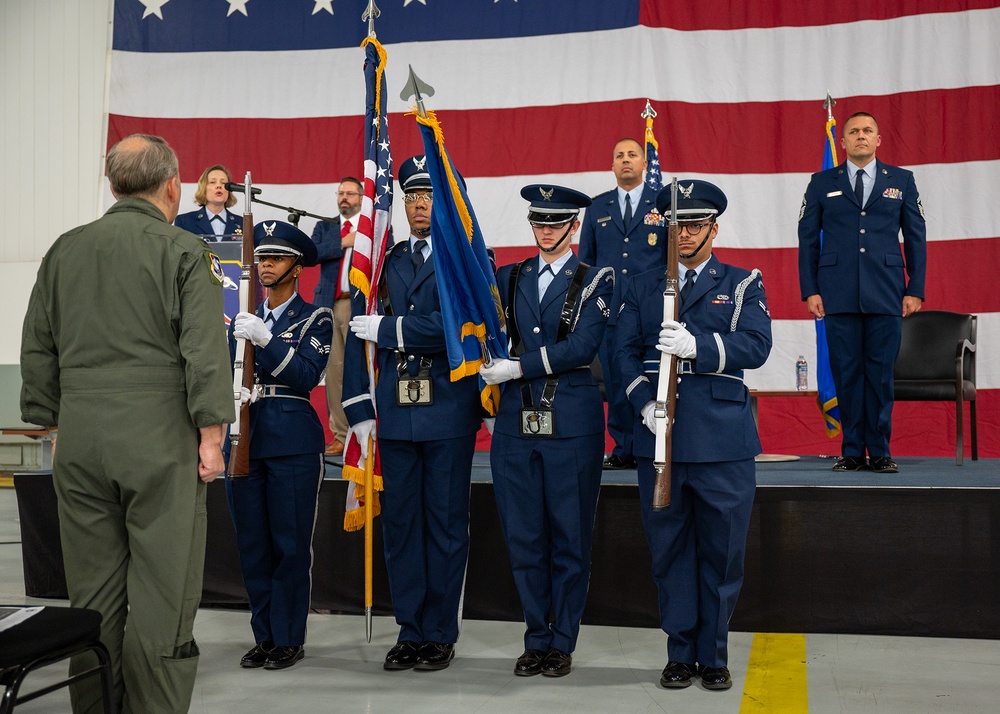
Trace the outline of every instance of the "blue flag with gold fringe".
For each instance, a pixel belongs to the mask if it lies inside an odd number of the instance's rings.
[[[841,426],[838,402],[830,365],[828,346],[824,320],[814,318],[816,333],[816,344],[817,358],[816,362],[817,396],[818,405],[824,418],[826,433],[829,438],[835,438],[841,431]],[[822,171],[838,166],[835,134],[836,122],[831,114],[826,123],[826,137]],[[822,231],[820,237],[820,248],[822,252]]]
[[[475,374],[480,381],[483,407],[491,415],[495,415],[499,401],[498,385],[486,385],[477,374],[486,353],[492,358],[509,358],[506,329],[493,265],[464,184],[446,151],[442,130],[434,112],[427,112],[427,117],[415,116],[420,126],[434,198],[431,214],[432,251],[445,331],[445,338],[452,382]]]

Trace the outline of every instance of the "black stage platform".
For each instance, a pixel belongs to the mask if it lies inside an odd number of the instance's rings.
[[[737,631],[812,632],[989,638],[1000,638],[1000,459],[986,459],[957,466],[949,459],[900,458],[900,475],[832,474],[832,460],[806,457],[793,463],[758,463],[758,486],[748,541],[745,585],[730,627]],[[596,522],[592,577],[585,624],[656,627],[658,619],[648,551],[640,523],[635,472],[605,472]],[[464,618],[519,621],[520,607],[510,572],[494,501],[487,453],[476,453],[472,490],[471,549],[464,602]],[[341,530],[347,482],[329,479],[323,484],[315,542],[313,607],[319,611],[363,613],[363,535]],[[34,597],[66,597],[51,478],[48,473],[15,476],[21,518],[26,593]],[[245,600],[222,481],[209,487],[209,539],[202,605],[245,606]],[[375,529],[375,612],[391,613],[380,533]]]

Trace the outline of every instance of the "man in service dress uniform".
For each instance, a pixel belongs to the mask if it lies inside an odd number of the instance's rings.
[[[578,260],[571,249],[571,238],[579,227],[578,212],[592,203],[584,193],[557,186],[532,184],[523,188],[520,195],[530,202],[528,217],[539,254],[499,270],[498,284],[512,342],[512,359],[499,359],[479,369],[487,384],[504,384],[491,444],[491,462],[499,514],[526,623],[524,651],[515,664],[515,676],[561,676],[569,674],[589,585],[592,535],[602,472],[604,415],[599,386],[589,367],[602,341],[615,280],[612,268],[593,268]]]
[[[881,140],[874,117],[864,112],[851,115],[845,124],[842,141],[848,160],[842,165],[813,175],[804,196],[798,225],[801,296],[813,316],[825,320],[830,362],[842,424],[842,457],[832,469],[836,471],[857,471],[868,467],[879,473],[894,473],[899,470],[890,453],[891,418],[894,401],[894,367],[901,341],[902,319],[921,309],[924,294],[926,255],[926,229],[923,211],[912,172],[876,161],[875,154]],[[900,231],[903,237],[903,252],[899,245]]]
[[[711,252],[720,227],[716,220],[728,204],[722,190],[705,181],[683,180],[678,192],[680,305],[679,321],[664,318],[662,297],[666,281],[665,270],[650,271],[634,278],[627,289],[619,322],[619,341],[615,359],[636,414],[635,438],[642,519],[653,561],[652,569],[658,592],[661,627],[668,635],[668,661],[659,683],[668,688],[687,687],[697,675],[706,689],[727,689],[732,686],[728,665],[728,623],[742,586],[746,538],[755,490],[755,457],[761,450],[743,372],[763,365],[771,349],[771,323],[760,273],[721,263]],[[655,400],[661,351],[678,357],[675,421],[672,428],[672,467],[671,506],[653,513]],[[658,195],[657,206],[664,216],[671,210],[671,190],[668,186]]]
[[[380,285],[372,286],[380,294],[380,314],[369,316],[357,305],[346,347],[343,404],[348,419],[364,450],[375,426],[375,406],[369,397],[363,340],[377,343],[379,375],[375,390],[378,418],[378,444],[383,476],[381,511],[386,563],[395,618],[400,627],[397,644],[388,652],[383,666],[387,670],[436,670],[450,666],[459,632],[459,613],[469,546],[469,504],[472,460],[483,411],[476,375],[451,382],[433,258],[430,219],[433,195],[424,155],[407,159],[398,171],[410,233],[409,239],[395,244],[385,257]]]
[[[119,141],[107,155],[107,173],[116,202],[101,219],[61,236],[44,257],[26,312],[21,353],[21,413],[26,422],[59,428],[59,444],[53,467],[67,584],[72,606],[98,610],[103,616],[101,639],[111,652],[116,711],[150,714],[188,712],[200,652],[192,634],[201,593],[206,541],[206,483],[223,471],[222,441],[225,423],[233,421],[232,377],[223,324],[222,270],[217,257],[195,235],[171,225],[179,206],[181,188],[176,155],[160,136],[134,135]],[[71,686],[74,712],[100,711],[100,681],[91,677]],[[70,669],[74,674],[97,664],[92,654],[74,656]]]
[[[260,282],[268,291],[268,299],[252,314],[240,311],[232,321],[230,349],[235,357],[237,336],[251,341],[255,347],[254,391],[243,394],[244,401],[251,401],[249,431],[249,475],[226,478],[227,496],[236,532],[242,572],[251,607],[251,626],[256,644],[240,661],[243,668],[285,669],[302,659],[311,594],[312,543],[319,491],[324,475],[324,431],[310,400],[310,391],[319,384],[327,363],[333,326],[332,310],[306,303],[296,292],[296,281],[304,267],[315,265],[318,256],[314,243],[298,228],[282,221],[265,221],[255,226],[253,238]]]
[[[599,353],[608,408],[607,427],[615,446],[604,463],[604,468],[611,470],[631,469],[636,467],[632,444],[633,412],[624,392],[625,388],[617,371],[611,368],[618,315],[628,278],[646,271],[664,266],[666,261],[666,232],[664,218],[655,210],[656,192],[644,184],[643,178],[646,162],[643,146],[633,138],[623,138],[614,147],[612,168],[618,184],[615,188],[594,198],[591,206],[586,212],[580,234],[579,259],[590,266],[614,268],[616,278],[607,328]]]

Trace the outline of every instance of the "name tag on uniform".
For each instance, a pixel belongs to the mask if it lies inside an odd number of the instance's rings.
[[[429,378],[411,377],[400,377],[397,381],[397,405],[402,406],[425,405],[429,405],[433,403],[432,388],[432,383]]]
[[[834,197],[843,195],[843,191],[839,190],[838,191],[830,192],[826,194],[826,197]]]
[[[520,432],[522,436],[529,437],[552,437],[554,434],[554,413],[552,409],[543,407],[525,408],[520,411],[521,420],[520,427]]]

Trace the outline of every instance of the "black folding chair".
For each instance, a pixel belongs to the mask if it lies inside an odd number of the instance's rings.
[[[58,607],[45,607],[26,620],[0,632],[0,683],[6,687],[0,704],[0,714],[12,713],[16,706],[33,700],[93,675],[101,677],[103,709],[106,714],[115,714],[110,654],[100,640],[101,613],[89,609]],[[97,666],[69,677],[55,684],[18,696],[19,689],[29,673],[40,668],[89,651],[93,651],[99,662]]]

